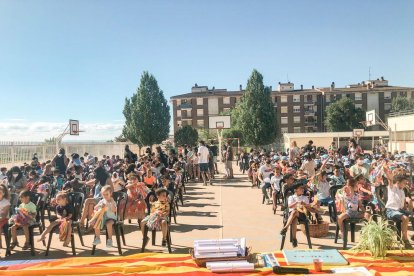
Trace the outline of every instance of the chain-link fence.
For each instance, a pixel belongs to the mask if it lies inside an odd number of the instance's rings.
[[[54,144],[31,142],[4,142],[0,141],[0,166],[9,167],[16,165],[21,165],[26,162],[31,163],[34,154],[37,153],[37,156],[40,162],[44,162],[52,159],[56,154],[56,145]],[[93,142],[87,142],[83,143],[64,143],[61,145],[65,150],[68,156],[73,153],[77,153],[82,156],[86,152],[90,153],[91,155],[101,157],[104,155],[119,155],[123,157],[125,145],[128,143],[104,142],[95,143]]]

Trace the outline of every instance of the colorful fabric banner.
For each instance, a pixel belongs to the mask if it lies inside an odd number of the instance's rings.
[[[243,273],[214,274],[206,268],[200,268],[192,261],[191,257],[187,254],[144,253],[135,255],[115,257],[75,257],[50,261],[46,261],[39,263],[24,263],[0,267],[0,275],[17,275],[22,276],[27,275],[31,276],[36,275],[103,275],[107,276],[124,275],[157,275],[157,274],[178,276],[201,275],[273,275],[271,268],[264,268],[256,269],[255,272]],[[351,265],[343,267],[366,267],[373,275],[400,276],[414,275],[414,250],[402,254],[398,251],[393,251],[389,253],[386,259],[381,259],[375,260],[367,254],[357,253],[350,251],[340,251]],[[287,266],[282,251],[277,251],[275,256],[281,266]],[[313,265],[306,267],[310,269],[312,274],[322,274],[313,271]],[[323,266],[324,273],[328,272],[329,267]]]

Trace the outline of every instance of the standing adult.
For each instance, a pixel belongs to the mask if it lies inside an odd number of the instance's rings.
[[[129,145],[125,145],[124,156],[124,158],[129,158],[127,159],[131,161],[132,162],[136,162],[137,160],[137,154],[134,153],[130,150]]]
[[[215,145],[213,140],[211,140],[210,143],[210,149],[212,153],[212,157],[214,165],[215,173],[216,174],[218,174],[217,161],[218,151],[218,147]]]
[[[349,149],[348,147],[349,155],[349,159],[351,160],[351,164],[354,164],[356,159],[358,155],[363,153],[362,149],[358,144],[355,139],[354,140],[353,138],[349,140]]]
[[[25,176],[23,174],[19,167],[16,166],[11,168],[9,172],[7,174],[8,186],[10,190],[10,192],[19,194],[20,192],[26,188],[27,181]]]
[[[157,157],[159,157],[159,158],[161,162],[164,166],[165,167],[167,168],[168,166],[168,156],[163,152],[161,147],[159,146],[156,147]]]
[[[289,153],[289,163],[292,164],[295,162],[296,156],[297,158],[300,154],[300,150],[297,146],[297,145],[296,141],[292,141],[290,146]]]
[[[200,140],[198,150],[198,162],[202,179],[205,186],[207,185],[207,179],[209,182],[211,186],[213,184],[209,175],[209,160],[210,156],[208,148],[205,146],[205,142]]]
[[[226,177],[228,179],[232,179],[234,178],[233,171],[232,163],[233,159],[233,150],[231,144],[231,140],[227,141],[227,147],[225,155],[225,161]]]
[[[315,176],[315,170],[317,167],[316,163],[315,162],[312,158],[311,154],[308,152],[307,152],[304,154],[305,160],[302,164],[301,168],[308,176],[310,178],[314,176]]]
[[[304,147],[304,151],[307,152],[311,153],[315,151],[315,147],[313,145],[313,141],[311,140],[309,140],[307,145]]]
[[[59,170],[60,174],[65,174],[67,167],[69,163],[69,158],[65,156],[65,151],[62,147],[60,150],[59,148],[59,153],[53,158],[52,163],[53,167],[54,167]]]

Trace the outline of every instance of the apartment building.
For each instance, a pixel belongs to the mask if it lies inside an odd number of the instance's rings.
[[[387,81],[382,77],[378,79],[366,81],[356,84],[352,84],[342,88],[335,87],[334,81],[329,87],[317,88],[313,86],[309,89],[304,89],[302,84],[299,89],[295,89],[294,83],[289,82],[285,83],[278,83],[276,91],[271,89],[271,99],[277,113],[278,122],[277,123],[281,133],[322,132],[326,130],[324,123],[325,110],[328,105],[337,100],[343,97],[349,97],[354,101],[356,106],[361,108],[365,111],[375,109],[380,118],[385,121],[386,115],[390,112],[392,99],[398,96],[404,96],[414,101],[414,88],[408,87],[390,86]],[[227,89],[215,89],[214,87],[210,89],[206,86],[199,86],[195,84],[189,93],[174,96],[170,98],[173,109],[174,132],[181,126],[190,125],[196,128],[203,128],[208,129],[208,117],[212,115],[217,115],[229,112],[233,108],[243,95],[244,91],[241,84],[238,91],[227,91]]]

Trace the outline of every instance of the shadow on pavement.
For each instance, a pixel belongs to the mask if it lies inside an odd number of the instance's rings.
[[[223,227],[220,225],[194,225],[186,224],[174,225],[174,223],[171,227],[172,236],[174,232],[179,233],[185,233],[190,232],[194,230],[200,230],[202,231],[212,229],[219,229]]]

